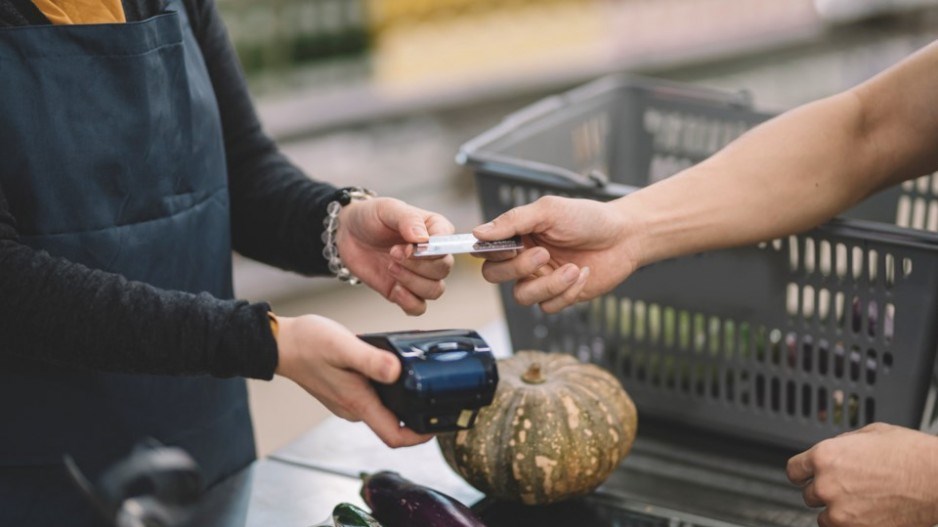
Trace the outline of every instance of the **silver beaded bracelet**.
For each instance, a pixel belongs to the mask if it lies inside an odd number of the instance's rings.
[[[352,274],[342,261],[336,243],[336,235],[339,225],[338,215],[342,208],[355,200],[365,200],[376,196],[376,192],[360,187],[346,187],[338,191],[335,199],[327,204],[327,214],[323,221],[324,229],[321,238],[324,244],[322,253],[327,262],[330,272],[340,280],[355,285],[362,283],[360,279]]]

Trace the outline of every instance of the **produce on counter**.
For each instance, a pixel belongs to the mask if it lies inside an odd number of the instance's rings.
[[[325,520],[312,527],[382,527],[382,525],[369,514],[360,508],[352,504],[343,502],[339,504],[334,508],[331,516]]]
[[[498,363],[500,382],[492,405],[481,409],[473,429],[438,436],[438,441],[447,463],[469,483],[488,496],[532,505],[552,503],[590,492],[601,484],[614,470],[631,449],[637,431],[637,412],[633,403],[615,376],[595,365],[582,363],[567,354],[522,351]]]
[[[371,509],[374,516],[385,527],[485,527],[469,508],[448,495],[410,481],[393,472],[383,471],[368,475],[363,475],[363,485],[361,491],[361,496]]]
[[[369,514],[355,505],[348,503],[341,503],[333,509],[333,518],[335,527],[382,527],[382,525]]]

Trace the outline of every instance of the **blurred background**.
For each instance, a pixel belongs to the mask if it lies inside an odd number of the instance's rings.
[[[251,86],[262,122],[288,155],[311,176],[340,185],[361,185],[447,215],[463,233],[482,221],[471,177],[453,161],[459,145],[530,102],[608,74],[628,72],[750,93],[758,109],[780,111],[854,86],[938,37],[938,0],[372,0],[218,0]],[[366,288],[351,288],[334,280],[302,278],[236,257],[235,288],[241,298],[270,301],[278,314],[316,313],[333,318],[356,332],[455,327],[474,329],[497,328],[502,315],[496,289],[481,279],[477,260],[459,258],[445,295],[421,318],[409,318]],[[328,415],[314,399],[286,380],[250,383],[260,455],[280,447]]]

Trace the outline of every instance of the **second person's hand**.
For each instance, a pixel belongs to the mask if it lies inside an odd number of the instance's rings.
[[[400,427],[398,418],[382,404],[368,379],[387,384],[395,382],[399,377],[401,369],[399,360],[392,354],[367,344],[343,326],[329,319],[314,314],[298,317],[279,317],[278,346],[279,359],[276,373],[294,381],[322,403],[335,415],[353,422],[364,421],[385,444],[394,448],[414,445],[428,441],[432,436],[418,434],[407,428]]]
[[[801,487],[805,505],[820,508],[817,524],[821,527],[873,527],[932,526],[938,522],[938,485],[935,481],[935,474],[938,469],[938,438],[917,430],[881,423],[874,423],[823,441],[790,459],[787,465],[787,474],[791,482]]]
[[[514,297],[522,305],[538,304],[545,312],[553,313],[578,302],[594,298],[612,289],[636,269],[636,237],[628,236],[638,228],[624,217],[623,213],[607,204],[591,200],[547,196],[527,205],[510,210],[491,221],[474,229],[473,233],[478,239],[489,241],[509,238],[518,235],[522,235],[526,249],[519,253],[509,252],[484,254],[483,276],[492,283],[515,281]]]

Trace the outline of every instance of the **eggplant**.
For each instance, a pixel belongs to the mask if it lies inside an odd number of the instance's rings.
[[[410,481],[393,472],[382,471],[368,475],[363,475],[363,482],[361,496],[371,509],[374,517],[385,527],[485,527],[479,518],[466,506],[448,495]]]

